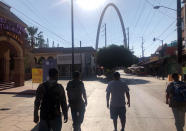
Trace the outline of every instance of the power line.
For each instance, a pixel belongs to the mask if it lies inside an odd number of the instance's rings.
[[[24,0],[20,0],[22,1],[21,4],[22,4],[33,14],[40,19],[42,17],[37,14],[39,13],[34,13],[35,11],[36,10],[32,9],[32,7],[30,7]]]
[[[32,3],[30,0],[26,0],[31,6],[34,10],[35,12],[36,10],[36,13],[40,12]],[[43,21],[46,21],[50,26],[51,24],[51,22],[46,18],[48,17],[44,17],[44,15],[39,16],[41,17],[45,20]],[[56,24],[52,24],[53,25],[54,25]]]
[[[12,7],[14,10],[20,13],[27,18],[36,24],[48,31],[52,34],[59,38],[68,43],[72,43],[66,40],[56,33],[52,31],[46,27],[42,25],[38,22],[26,15],[24,13],[17,9],[13,7]]]
[[[144,58],[144,41],[142,36],[142,47],[141,45],[142,51],[142,58]]]
[[[152,21],[153,17],[154,19],[154,13],[156,12],[153,12],[150,18],[150,21],[146,24],[145,28],[146,27],[144,31],[143,30],[143,35],[142,36],[145,34]],[[149,12],[148,16],[152,13],[150,12]],[[152,8],[151,11],[153,10]]]
[[[144,11],[146,7],[144,3],[143,6],[143,8],[142,8],[139,16],[136,22],[135,27],[136,28],[141,18]]]
[[[171,31],[166,37],[165,36],[163,40],[165,40],[170,37],[171,34],[177,30],[175,30]]]
[[[154,7],[154,6],[149,0],[145,0],[148,4]]]
[[[161,34],[157,37],[160,38],[166,31],[167,33],[167,31],[176,21],[177,20],[173,21]]]
[[[37,8],[34,7],[32,3],[28,0],[26,1],[30,4],[28,4],[23,0],[22,1],[21,3],[26,7],[27,7],[27,9],[37,17],[42,20],[41,18],[43,18],[43,20],[46,24],[53,25],[55,24],[51,24],[45,17],[41,17],[44,15],[39,16],[41,15],[38,14],[39,10],[38,12]],[[57,40],[58,42],[63,43],[62,41]],[[32,24],[32,23],[28,21],[26,22],[30,23],[31,26]],[[47,39],[49,38],[47,37],[46,37]],[[35,11],[37,10],[37,12]],[[54,39],[53,41],[55,41]],[[60,39],[61,39],[61,38],[60,37]]]

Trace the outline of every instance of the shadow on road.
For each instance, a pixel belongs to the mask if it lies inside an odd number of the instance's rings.
[[[14,96],[12,97],[20,97],[31,98],[36,96],[34,95],[29,95],[21,94],[17,94]]]
[[[35,90],[24,90],[26,91],[16,92],[11,91],[9,92],[5,92],[1,91],[0,94],[4,94],[15,95],[12,97],[28,97],[28,98],[36,96],[35,95]]]
[[[125,81],[128,85],[132,85],[145,84],[149,83],[151,82],[146,80],[140,79],[133,79],[121,78],[122,81]]]
[[[133,79],[121,78],[121,80],[125,82],[129,85],[133,85],[144,84],[150,83],[151,82],[146,80],[140,79]],[[105,84],[109,84],[107,83],[111,80],[106,79],[108,78],[98,77],[97,80]]]
[[[109,81],[111,81],[106,78],[100,77],[99,78],[98,76],[97,81],[101,82],[105,84],[108,84]]]

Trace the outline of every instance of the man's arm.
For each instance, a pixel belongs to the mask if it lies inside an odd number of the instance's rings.
[[[83,94],[83,99],[85,100],[85,104],[87,107],[87,97],[85,88],[83,83],[82,82]]]
[[[65,124],[68,120],[68,112],[67,105],[65,92],[63,86],[61,89],[61,106],[64,117],[64,122]]]
[[[111,91],[111,84],[109,82],[106,90],[106,98],[107,104],[107,108],[109,108],[109,103]]]
[[[129,94],[130,90],[127,84],[124,82],[125,92],[126,90],[127,103],[128,107],[130,107],[130,92]]]
[[[167,91],[166,96],[166,104],[169,104],[169,101],[170,95]]]
[[[171,89],[171,83],[167,86],[166,93],[166,104],[169,104],[170,95]]]
[[[130,93],[128,92],[126,92],[126,96],[128,101],[127,104],[129,108],[130,106]]]
[[[110,93],[108,90],[106,94],[107,107],[108,109],[109,107],[109,105]]]
[[[42,97],[42,93],[41,88],[42,90],[42,85],[39,85],[39,86],[36,91],[36,95],[34,105],[34,121],[36,124],[39,120],[39,116],[38,113],[40,106]]]

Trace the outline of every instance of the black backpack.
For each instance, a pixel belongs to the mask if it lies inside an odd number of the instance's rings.
[[[171,83],[173,84],[173,100],[177,103],[186,103],[186,87],[184,82],[178,81],[180,82],[175,82]]]
[[[60,90],[58,90],[62,87],[58,84],[55,84],[51,87],[49,88],[48,84],[46,81],[43,85],[44,90],[44,94],[42,99],[41,108],[41,118],[45,120],[50,120],[54,119],[58,116],[60,115]]]

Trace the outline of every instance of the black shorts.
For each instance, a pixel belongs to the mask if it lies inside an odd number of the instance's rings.
[[[113,120],[118,119],[118,115],[119,116],[121,120],[125,120],[126,118],[126,107],[112,107],[111,105],[110,110],[110,115],[111,119],[115,119]]]

